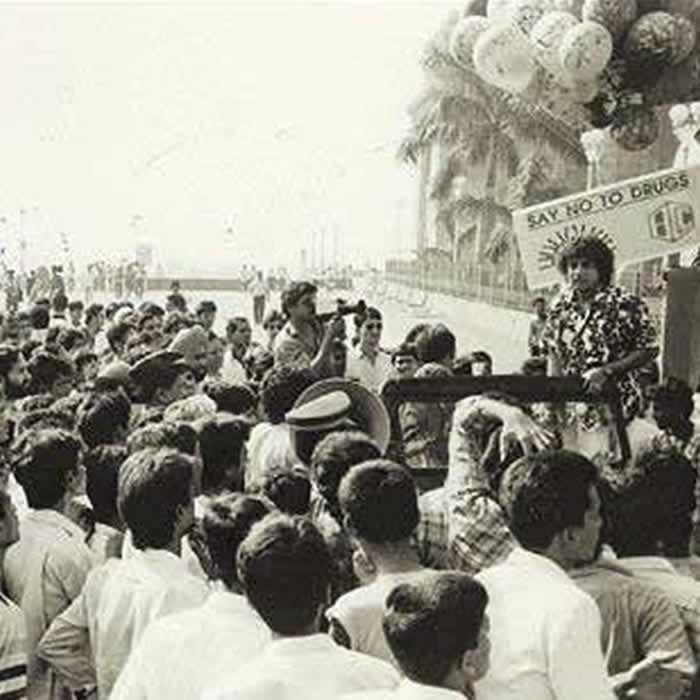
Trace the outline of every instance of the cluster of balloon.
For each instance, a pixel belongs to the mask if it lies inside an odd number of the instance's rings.
[[[700,0],[469,0],[460,19],[453,27],[449,44],[452,57],[464,67],[474,71],[485,81],[503,90],[537,102],[560,115],[574,108],[585,114],[587,123],[599,128],[610,127],[611,136],[625,149],[636,150],[646,148],[658,137],[659,123],[654,111],[655,106],[696,98],[700,92],[700,48],[696,37],[700,26]]]

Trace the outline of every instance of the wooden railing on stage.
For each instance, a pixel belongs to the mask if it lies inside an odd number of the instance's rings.
[[[426,403],[455,402],[466,397],[490,392],[506,394],[524,403],[546,402],[551,403],[577,402],[582,403],[606,403],[611,410],[624,461],[629,459],[631,453],[629,440],[627,435],[619,393],[614,385],[608,385],[602,394],[595,395],[585,391],[582,379],[575,377],[549,377],[535,378],[518,375],[493,375],[482,377],[461,377],[398,379],[388,381],[383,387],[382,398],[389,413],[391,425],[391,440],[387,453],[390,458],[403,461],[403,445],[399,417],[399,408],[404,402],[411,401]],[[446,469],[414,469],[413,474],[421,491],[440,485],[446,476]]]

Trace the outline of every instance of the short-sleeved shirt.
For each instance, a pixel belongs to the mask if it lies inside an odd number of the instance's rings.
[[[276,366],[289,365],[304,367],[310,366],[314,358],[319,352],[323,335],[323,330],[321,324],[311,324],[307,325],[308,333],[302,334],[288,321],[276,337],[274,345],[274,360]]]
[[[563,374],[579,376],[590,370],[622,359],[634,352],[655,347],[657,342],[657,335],[646,306],[641,299],[616,286],[609,286],[602,289],[594,296],[589,305],[585,305],[576,290],[566,289],[556,299],[549,309],[548,318],[542,337],[542,345],[546,354],[558,356]],[[627,420],[633,418],[637,410],[640,394],[636,371],[631,371],[615,378]],[[578,413],[578,424],[584,428],[595,429],[608,423],[603,406],[590,405]]]

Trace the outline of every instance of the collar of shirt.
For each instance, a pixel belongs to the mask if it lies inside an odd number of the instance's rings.
[[[639,571],[660,572],[674,574],[678,573],[671,562],[666,558],[655,556],[632,556],[630,557],[622,557],[618,560],[621,565],[628,567],[634,571]]]
[[[400,683],[397,689],[396,695],[403,700],[408,700],[414,698],[417,700],[465,700],[465,695],[449,689],[427,685],[415,682],[407,678],[403,678]]]
[[[238,615],[251,616],[259,619],[262,625],[262,620],[248,602],[245,596],[226,590],[225,586],[219,582],[212,586],[212,591],[203,605],[210,610],[222,615]]]
[[[330,636],[325,634],[317,633],[316,634],[306,635],[295,637],[282,637],[274,638],[267,648],[267,652],[275,655],[288,656],[303,656],[314,653],[334,651],[338,648],[336,644]]]
[[[359,342],[355,347],[351,348],[351,351],[356,357],[369,360],[369,361],[374,362],[379,356],[382,351],[379,347],[373,349],[371,353],[366,352]]]
[[[79,526],[64,515],[57,511],[46,509],[42,509],[29,512],[26,517],[26,521],[49,527],[62,530],[72,537],[76,537],[83,541],[86,539],[86,533]]]
[[[536,570],[539,573],[548,575],[566,582],[571,583],[570,579],[564,569],[557,564],[546,557],[535,553],[520,547],[515,547],[504,562],[521,568],[525,567]]]
[[[168,573],[174,577],[181,577],[186,574],[189,579],[191,575],[182,559],[171,552],[163,549],[147,549],[143,550],[134,547],[131,557],[135,562],[140,561],[149,567],[158,568]]]

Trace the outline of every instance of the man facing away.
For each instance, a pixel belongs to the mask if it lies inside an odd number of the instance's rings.
[[[270,639],[269,630],[242,594],[235,567],[238,548],[253,524],[270,512],[269,506],[258,497],[228,493],[213,498],[205,505],[203,520],[206,545],[216,581],[214,590],[203,605],[184,612],[166,616],[150,625],[131,655],[114,688],[111,700],[159,700],[167,698],[182,700],[198,700],[204,688],[226,677],[260,652]]]
[[[256,698],[327,700],[346,693],[375,689],[390,689],[398,683],[398,676],[391,666],[377,659],[342,648],[327,635],[320,633],[320,624],[330,591],[332,565],[329,553],[322,536],[313,524],[305,517],[271,514],[253,527],[237,553],[238,574],[248,599],[272,631],[273,639],[261,654],[217,688],[203,694],[202,700],[245,700]]]
[[[118,505],[120,512],[133,537],[134,553],[126,559],[110,559],[90,574],[80,595],[68,609],[54,621],[41,642],[40,655],[77,688],[88,687],[96,681],[100,700],[109,698],[114,684],[131,651],[149,624],[158,617],[201,605],[209,594],[206,583],[190,574],[179,556],[182,538],[194,525],[193,484],[194,460],[173,449],[146,449],[129,456],[120,469]]]

